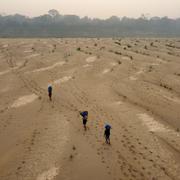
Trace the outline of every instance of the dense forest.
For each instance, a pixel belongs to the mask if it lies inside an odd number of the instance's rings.
[[[171,19],[167,17],[156,17],[148,18],[143,15],[137,19],[133,18],[123,17],[121,18],[114,16],[104,20],[102,19],[85,17],[81,18],[75,15],[62,15],[56,10],[50,10],[47,14],[40,16],[32,18],[17,14],[13,15],[0,15],[0,37],[180,37],[180,18],[176,19]]]

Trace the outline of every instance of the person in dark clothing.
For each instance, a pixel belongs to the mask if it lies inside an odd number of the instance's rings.
[[[86,130],[88,128],[86,126],[88,118],[88,111],[82,111],[84,112],[80,112],[80,114],[82,117],[84,129]]]
[[[85,131],[87,129],[86,125],[87,121],[87,116],[84,116],[83,119],[83,124]]]
[[[104,136],[107,144],[110,144],[110,134],[111,126],[110,125],[106,125],[105,127]]]
[[[52,85],[48,86],[48,92],[49,100],[52,101],[52,86],[50,86]]]

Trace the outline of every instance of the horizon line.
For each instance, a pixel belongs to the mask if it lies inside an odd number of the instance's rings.
[[[165,17],[169,19],[173,19],[175,20],[180,19],[180,17],[171,17],[167,15],[161,16],[153,15],[155,16],[148,16],[151,14],[147,13],[143,13],[139,16],[135,17],[127,16],[126,15],[122,16],[112,15],[105,18],[97,17],[91,17],[87,15],[82,16],[75,14],[71,13],[73,14],[60,14],[59,12],[59,15],[66,16],[70,15],[75,16],[81,17],[79,18],[81,19],[86,17],[90,19],[95,19],[106,20],[112,17],[116,17],[120,19],[124,18],[137,19],[142,18],[143,16],[148,19],[148,20],[153,18],[156,17],[161,18],[165,18]],[[42,16],[46,15],[50,15],[49,14],[48,12],[43,14],[33,16],[24,14],[22,13],[17,13],[19,12],[10,14],[4,12],[0,12],[0,16],[10,16],[19,15],[24,16],[31,19]]]

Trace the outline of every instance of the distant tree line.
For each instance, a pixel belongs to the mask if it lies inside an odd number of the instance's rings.
[[[114,16],[104,20],[95,18],[93,19],[86,17],[81,18],[75,15],[62,15],[56,10],[50,10],[47,14],[40,16],[32,18],[17,14],[13,15],[0,15],[0,37],[128,37],[180,37],[180,18],[176,19],[171,19],[167,17],[158,17],[146,18],[144,15],[139,18],[131,18],[125,17],[121,18]]]

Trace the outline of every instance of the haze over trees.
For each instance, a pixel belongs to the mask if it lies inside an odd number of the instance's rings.
[[[137,37],[180,37],[180,18],[176,19],[171,19],[167,17],[156,17],[148,18],[143,15],[137,19],[133,18],[123,17],[121,18],[114,16],[104,20],[96,18],[92,19],[93,18],[85,17],[81,18],[75,15],[62,15],[56,10],[52,9],[47,14],[40,16],[32,18],[24,16],[19,14],[11,15],[0,15],[0,37],[118,37],[122,36]]]

